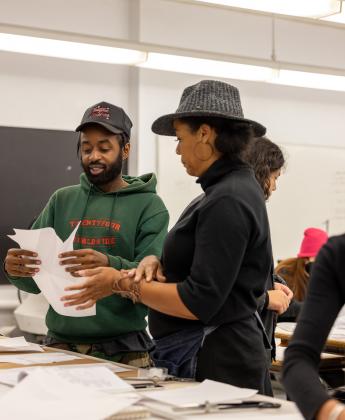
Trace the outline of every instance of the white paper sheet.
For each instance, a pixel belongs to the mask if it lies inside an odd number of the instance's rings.
[[[47,352],[45,353],[30,353],[26,354],[22,353],[23,354],[0,355],[0,363],[12,363],[26,365],[37,364],[41,364],[61,362],[73,360],[80,359],[80,357],[68,354],[56,352]]]
[[[72,383],[80,384],[92,389],[101,390],[105,390],[115,392],[126,392],[130,391],[134,392],[134,388],[129,384],[115,374],[109,369],[103,366],[99,366],[78,365],[80,366],[54,367],[52,371],[61,377],[62,379],[67,380]]]
[[[101,391],[97,391],[82,385],[71,383],[52,371],[47,369],[37,369],[26,377],[14,388],[7,392],[4,396],[0,398],[1,412],[1,417],[5,419],[18,420],[26,419],[45,420],[59,420],[63,419],[74,420],[99,420],[104,419],[134,404],[140,397],[132,393],[122,393],[115,396]]]
[[[329,333],[328,339],[331,339],[339,341],[344,341],[345,339],[345,330],[342,326],[342,328],[337,327],[333,327],[331,330],[330,335]]]
[[[286,401],[274,399],[273,398],[268,401],[278,402],[282,404],[281,408],[273,409],[262,409],[252,408],[242,409],[244,408],[225,410],[222,412],[213,413],[189,412],[178,413],[172,408],[174,407],[159,402],[145,399],[139,403],[143,405],[154,415],[158,417],[174,420],[242,420],[268,420],[272,419],[283,420],[303,420],[303,416],[299,412],[294,403]],[[260,397],[254,399],[266,400],[268,399]]]
[[[65,267],[60,265],[58,255],[63,252],[73,251],[73,241],[77,230],[79,226],[79,223],[65,242],[64,242],[57,236],[54,229],[50,227],[46,228],[30,230],[14,229],[16,235],[8,235],[13,241],[17,242],[22,249],[37,252],[38,257],[41,261],[40,270],[33,278],[47,300],[57,313],[67,316],[76,317],[83,317],[96,315],[96,305],[84,310],[78,310],[74,307],[65,307],[60,298],[69,293],[64,291],[65,287],[82,282],[83,278],[75,278],[70,273],[65,271]]]
[[[28,343],[25,338],[26,337],[20,336],[22,337],[6,338],[0,339],[0,352],[30,352],[34,351],[37,352],[43,352],[44,350],[38,344],[32,343]]]
[[[284,331],[285,332],[293,333],[296,326],[296,323],[294,322],[281,322],[277,324],[277,329],[280,329]]]
[[[181,406],[193,404],[200,404],[205,403],[206,400],[212,403],[227,402],[235,400],[240,400],[251,397],[257,393],[257,390],[236,387],[231,385],[209,380],[205,380],[200,384],[171,390],[155,391],[145,392],[145,397],[176,406]]]
[[[19,381],[19,374],[24,370],[21,368],[12,368],[8,369],[0,369],[0,384],[4,384],[10,386],[15,386]]]
[[[82,371],[81,375],[84,377],[84,373],[88,375],[88,371],[85,370],[94,367],[101,367],[105,368],[111,372],[115,378],[114,387],[117,388],[118,384],[118,377],[113,373],[126,371],[130,370],[112,364],[106,363],[95,363],[93,364],[87,364],[87,366],[84,364],[62,365],[56,366],[52,365],[44,366],[45,369],[52,369],[61,371],[61,374],[64,378],[64,372],[80,368]],[[20,378],[19,375],[27,374],[37,369],[36,365],[35,367],[25,367],[4,369],[0,369],[0,384],[4,384],[10,386],[14,386],[18,384]],[[90,381],[90,377],[87,375],[87,386],[92,386],[96,389],[100,389],[97,384],[97,375],[93,375],[96,376],[95,381]],[[128,383],[128,388],[133,389]],[[112,385],[108,388],[112,391]],[[103,386],[104,389],[108,387]],[[126,381],[125,384],[127,385]]]
[[[345,316],[343,315],[337,318],[332,329],[331,330],[328,339],[332,339],[334,340],[341,341],[345,340]],[[296,323],[288,322],[284,322],[282,323],[278,323],[277,325],[276,332],[279,332],[280,329],[283,332],[289,333],[293,333],[295,329],[297,324]]]

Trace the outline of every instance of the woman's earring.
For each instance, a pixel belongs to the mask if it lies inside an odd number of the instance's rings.
[[[196,142],[194,149],[194,153],[197,158],[198,159],[202,161],[206,161],[210,159],[213,155],[214,153],[214,149],[212,145],[208,143],[204,143],[201,141],[197,143]],[[203,150],[200,148],[204,147],[205,145],[208,149],[209,150],[204,149]]]

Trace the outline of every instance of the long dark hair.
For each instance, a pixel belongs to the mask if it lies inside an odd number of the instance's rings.
[[[306,264],[309,260],[309,258],[305,258],[295,257],[296,258],[291,258],[281,261],[275,269],[275,273],[281,275],[287,283],[288,287],[293,291],[294,298],[299,301],[304,301],[306,294],[308,286],[309,280],[309,275],[306,270]]]
[[[269,198],[270,180],[270,176],[272,172],[282,169],[285,164],[284,154],[277,144],[274,143],[266,137],[253,138],[243,155],[243,159],[249,163],[253,167],[256,178],[264,192],[266,200]]]
[[[197,116],[193,117],[179,118],[179,121],[189,126],[190,130],[194,133],[199,129],[202,124],[206,124],[215,130],[217,136],[215,140],[215,147],[225,158],[232,159],[235,157],[239,157],[253,138],[253,129],[250,124],[218,117]]]

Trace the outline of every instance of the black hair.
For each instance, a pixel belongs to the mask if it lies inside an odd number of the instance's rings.
[[[223,154],[224,157],[228,159],[232,159],[241,155],[254,135],[253,128],[249,123],[217,117],[198,116],[192,117],[179,118],[179,121],[188,125],[190,129],[193,133],[197,131],[203,123],[213,127],[217,135],[215,142],[215,146],[218,151]]]
[[[119,143],[121,149],[123,150],[126,144],[129,143],[130,139],[126,133],[122,133],[116,134],[111,132],[104,127],[94,123],[91,123],[87,126],[89,127],[93,127],[97,128],[102,127],[108,134],[115,135]],[[78,140],[77,145],[77,154],[78,158],[80,156],[81,138],[81,132],[79,132]]]
[[[256,178],[264,192],[265,198],[269,199],[270,177],[272,172],[282,169],[285,164],[285,158],[283,153],[277,144],[274,143],[266,137],[253,138],[242,158],[249,163],[253,167]]]

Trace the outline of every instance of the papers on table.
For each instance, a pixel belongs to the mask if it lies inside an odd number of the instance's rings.
[[[73,241],[77,230],[79,226],[79,223],[71,234],[68,239],[64,242],[57,236],[54,229],[50,227],[41,229],[31,230],[14,229],[16,235],[8,235],[8,237],[18,243],[21,248],[38,253],[38,257],[41,261],[40,270],[33,278],[39,288],[55,311],[61,315],[76,317],[92,316],[96,314],[96,305],[84,310],[76,310],[75,307],[64,307],[64,303],[59,299],[64,295],[69,294],[64,291],[65,287],[81,282],[83,278],[75,278],[70,273],[66,272],[64,267],[59,264],[58,254],[73,250]]]
[[[62,375],[51,369],[37,369],[26,377],[14,388],[7,392],[4,396],[0,398],[1,412],[1,417],[13,420],[21,420],[25,418],[39,420],[61,420],[62,418],[70,420],[101,420],[129,407],[140,399],[135,393],[122,393],[115,396],[103,391],[99,391],[78,383],[73,383],[63,378]]]
[[[322,361],[332,361],[332,359],[338,359],[343,356],[340,355],[342,354],[336,354],[324,352],[323,353],[322,351],[321,356]],[[281,362],[285,359],[284,358],[285,351],[287,347],[279,346],[278,346],[276,348],[276,360]]]
[[[32,351],[39,352],[43,352],[44,350],[37,344],[32,343],[28,343],[22,335],[21,337],[7,338],[0,339],[0,352],[34,352]]]
[[[188,411],[181,413],[176,412],[173,407],[156,401],[144,400],[139,403],[142,403],[155,417],[176,420],[220,420],[225,419],[242,420],[268,420],[272,419],[283,420],[303,420],[303,416],[299,412],[296,407],[292,402],[280,400],[278,402],[282,404],[282,408],[274,409],[267,409],[249,408],[245,409],[241,408],[232,409],[214,413],[206,413],[199,411]],[[265,400],[277,402],[277,400],[269,399],[261,396],[257,399],[255,396],[255,400]]]
[[[333,327],[331,330],[330,335],[329,333],[328,339],[340,341],[345,340],[345,329],[343,328]]]
[[[59,362],[63,362],[78,359],[80,359],[80,357],[74,355],[57,352],[47,352],[43,353],[28,353],[4,355],[0,355],[0,363],[9,363],[26,365],[37,364],[46,364]]]
[[[286,348],[287,347],[280,346],[276,346],[276,353],[275,357],[277,361],[282,361],[284,360],[284,356]]]
[[[133,387],[123,381],[116,375],[114,373],[129,370],[109,363],[97,363],[93,364],[78,364],[53,366],[55,365],[44,366],[45,369],[52,369],[58,371],[63,377],[74,378],[76,375],[78,381],[84,381],[87,386],[97,389],[105,389],[111,391],[133,390]],[[31,367],[25,367],[4,369],[0,369],[0,384],[4,384],[12,387],[18,384],[21,379],[28,374],[38,368],[36,365]],[[99,370],[101,367],[107,371],[103,374],[104,370]],[[97,368],[97,370],[90,370],[93,368]],[[108,372],[112,372],[110,377]],[[76,372],[76,369],[81,370]]]
[[[86,366],[78,365],[80,366],[65,367],[55,367],[50,370],[58,375],[63,379],[72,383],[79,384],[97,390],[104,390],[114,392],[123,392],[134,391],[134,388],[128,383],[123,380],[106,367],[102,366]]]
[[[165,418],[180,420],[193,420],[200,417],[197,413],[176,412],[174,408],[189,405],[204,404],[206,399],[212,403],[238,401],[255,395],[255,390],[238,388],[233,386],[207,380],[197,385],[192,384],[186,387],[169,390],[136,394],[120,379],[110,377],[106,367],[80,365],[79,367],[71,366],[44,368],[25,368],[20,370],[29,373],[13,388],[8,388],[7,393],[0,398],[1,416],[13,420],[21,420],[25,418],[39,420],[58,420],[62,418],[70,420],[100,420],[108,417],[126,419],[149,415],[149,410],[154,415],[161,415]],[[283,412],[279,409],[260,410],[254,409],[235,409],[214,414],[202,414],[202,418],[209,420],[216,420],[222,418],[264,419],[273,418],[290,420],[303,419],[293,404],[285,401],[281,401],[282,405],[286,405]],[[254,398],[266,400],[272,399],[260,396]],[[116,398],[112,392],[117,392]]]
[[[340,340],[345,340],[345,316],[341,316],[336,319],[336,320],[333,328],[332,328],[328,337],[328,339],[333,340],[342,341]],[[284,322],[282,323],[278,323],[277,325],[276,332],[280,332],[293,334],[294,331],[297,324],[292,322]]]
[[[345,339],[345,322],[344,307],[343,307],[338,316],[330,333],[329,338],[331,338],[337,340]]]
[[[284,331],[285,332],[293,333],[296,326],[296,323],[294,322],[281,322],[277,324],[277,328],[276,331],[279,330],[279,329]]]
[[[168,404],[180,407],[192,404],[203,404],[206,400],[211,403],[229,402],[235,400],[240,400],[251,397],[257,393],[257,390],[236,387],[231,385],[209,380],[205,380],[200,384],[171,390],[161,391],[155,391],[145,392],[145,397]]]

